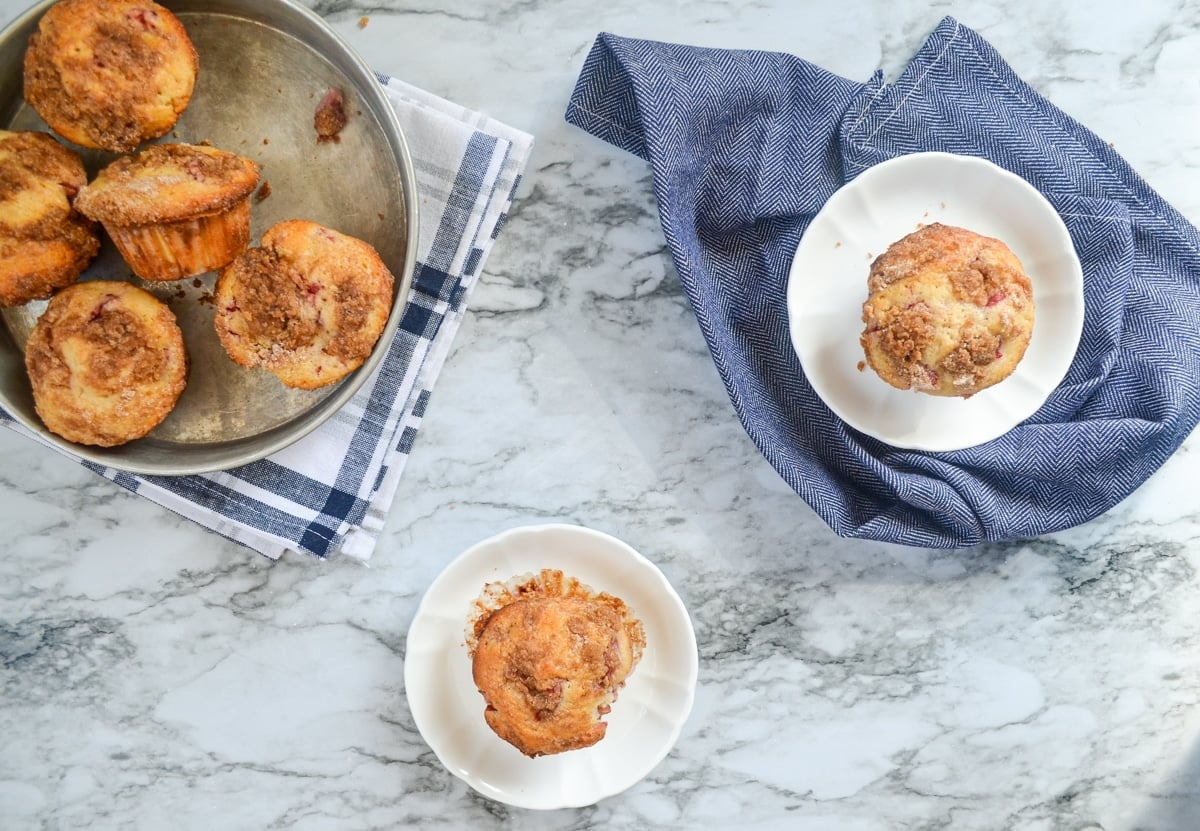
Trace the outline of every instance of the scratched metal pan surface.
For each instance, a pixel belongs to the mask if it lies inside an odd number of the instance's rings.
[[[297,441],[328,419],[351,398],[382,358],[401,318],[415,262],[417,203],[412,165],[401,129],[374,75],[352,49],[316,15],[290,0],[158,0],[179,16],[198,50],[200,69],[192,101],[173,131],[159,141],[207,142],[255,160],[269,186],[269,197],[252,203],[251,245],[273,224],[289,218],[309,219],[372,243],[396,278],[394,308],[382,337],[365,365],[339,383],[316,391],[290,390],[265,371],[240,368],[227,357],[214,332],[212,298],[216,272],[172,283],[146,283],[134,277],[109,240],[81,279],[123,279],[148,289],[169,305],[179,321],[190,357],[188,385],[172,414],[147,437],[110,449],[69,443],[46,430],[36,414],[23,359],[24,344],[46,301],[3,310],[0,323],[0,407],[50,442],[88,460],[133,473],[179,475],[228,469],[261,459]],[[0,32],[0,128],[51,131],[22,98],[22,63],[27,40],[51,2],[42,2]],[[321,96],[332,86],[342,89],[349,119],[337,142],[318,143],[312,120]],[[69,145],[82,156],[90,177],[116,156]]]

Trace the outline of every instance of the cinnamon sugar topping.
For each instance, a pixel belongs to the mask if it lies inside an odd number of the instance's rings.
[[[310,389],[332,384],[360,366],[369,357],[385,326],[393,303],[393,278],[375,250],[367,243],[312,222],[290,219],[267,230],[258,249],[249,249],[221,272],[216,288],[217,306],[215,325],[223,346],[234,361],[247,367],[260,367],[277,375],[288,386]]]
[[[492,731],[530,758],[589,747],[605,737],[607,725],[603,720],[645,648],[644,628],[621,599],[596,591],[553,568],[501,582],[487,583],[476,601],[468,622],[467,643],[472,662],[472,677],[485,702],[483,717]]]
[[[148,147],[136,155],[123,157],[106,166],[92,182],[81,190],[76,203],[81,212],[106,224],[141,225],[175,221],[194,217],[199,214],[227,210],[249,196],[258,184],[260,171],[254,162],[233,153],[215,148],[186,144],[157,144]]]
[[[496,581],[485,584],[479,596],[473,603],[467,630],[466,643],[469,655],[473,657],[481,634],[492,613],[516,601],[537,598],[574,598],[596,603],[611,609],[624,620],[636,653],[639,657],[645,645],[645,636],[642,624],[620,598],[604,592],[597,592],[587,585],[557,569],[544,569],[535,574],[530,573],[512,578],[507,581]]]
[[[168,415],[186,385],[187,357],[180,330],[170,310],[154,296],[127,283],[99,280],[75,284],[56,294],[32,331],[26,347],[25,363],[33,389],[36,411],[50,430],[71,441],[104,446],[120,444],[145,435]]]
[[[64,0],[50,7],[30,39],[24,60],[24,89],[26,99],[55,131],[77,144],[119,152],[131,152],[140,142],[168,133],[190,101],[198,69],[198,56],[181,22],[169,10],[149,0]]]
[[[94,224],[75,210],[71,202],[87,179],[80,157],[47,134],[38,132],[11,132],[0,130],[0,306],[13,306],[50,296],[53,291],[74,281],[98,253],[100,243]]]

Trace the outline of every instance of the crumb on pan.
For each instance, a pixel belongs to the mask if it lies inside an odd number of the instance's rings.
[[[345,103],[343,91],[336,87],[331,87],[321,98],[315,110],[314,117],[314,125],[318,138],[318,142],[340,142],[340,134],[346,125],[348,120],[345,108]]]

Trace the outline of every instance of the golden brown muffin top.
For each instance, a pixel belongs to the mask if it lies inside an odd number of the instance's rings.
[[[394,301],[394,278],[371,244],[307,220],[288,220],[273,226],[262,235],[260,247],[249,249],[222,270],[216,288],[215,328],[231,359],[244,366],[260,367],[276,375],[287,386],[310,389],[333,383],[360,366],[372,352],[388,320]]]
[[[945,280],[956,299],[983,307],[1017,283],[1029,291],[1031,287],[1018,258],[1002,241],[960,227],[931,223],[895,242],[873,262],[868,279],[868,292],[874,293],[898,280],[915,277],[926,280]]]
[[[98,253],[100,245],[98,237],[90,223],[80,217],[76,216],[61,226],[59,236],[48,239],[20,239],[0,235],[0,307],[10,307],[49,297],[55,289],[69,284],[78,278]]]
[[[191,98],[199,65],[197,53],[182,23],[169,10],[149,0],[63,0],[45,12],[29,42],[24,59],[24,91],[26,100],[56,132],[79,145],[119,152],[132,152],[141,141],[165,134],[176,122]]]
[[[1016,255],[1002,241],[962,228],[932,223],[898,240],[873,262],[868,279],[869,296],[863,307],[864,331],[860,339],[870,365],[889,385],[941,395],[968,396],[1000,381],[1014,370],[1029,341],[1033,324],[1032,285]]]
[[[392,306],[392,276],[373,248],[363,241],[304,220],[289,220],[277,224],[264,233],[261,243],[269,258],[288,270],[287,285],[301,297],[312,295],[327,287],[333,291],[339,326],[335,336],[322,347],[326,353],[347,360],[363,360],[371,353],[379,333],[368,322],[382,311],[385,319]],[[263,323],[262,337],[288,345],[294,334],[286,329],[277,310],[272,308],[273,300],[280,296],[254,278],[243,283],[246,294],[242,295],[253,317]],[[270,283],[279,286],[278,276]]]
[[[0,130],[0,307],[9,307],[48,297],[54,290],[75,280],[98,253],[100,245],[95,225],[72,208],[72,201],[87,179],[79,156],[46,133],[35,132],[12,132]]]
[[[634,665],[633,650],[622,618],[612,606],[597,601],[568,597],[521,598],[491,614],[482,629],[473,659],[473,679],[486,700],[485,717],[490,727],[528,757],[552,754],[594,745],[604,737],[607,725],[601,720]]]
[[[230,152],[207,146],[183,144],[159,144],[150,146],[134,156],[122,157],[101,170],[95,179],[81,190],[76,200],[76,208],[86,215],[105,224],[136,226],[172,222],[227,209],[252,193],[258,182],[259,170],[255,162]]]
[[[100,280],[73,284],[54,296],[32,331],[26,347],[25,362],[33,387],[37,412],[50,430],[72,441],[103,446],[117,445],[146,434],[170,412],[186,383],[187,358],[181,332],[170,309],[150,293],[125,282]]]
[[[47,134],[39,132],[12,132],[0,130],[0,235],[24,239],[42,240],[53,238],[72,212],[71,202],[86,182],[86,174],[79,156]]]

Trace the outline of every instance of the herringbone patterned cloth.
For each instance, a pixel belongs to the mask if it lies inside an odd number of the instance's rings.
[[[600,35],[585,63],[566,116],[568,121],[651,162],[660,217],[677,269],[741,423],[772,465],[838,534],[928,547],[962,547],[986,541],[1033,536],[1069,527],[1101,514],[1129,494],[1166,460],[1200,419],[1200,235],[1103,141],[1029,88],[978,34],[949,17],[942,21],[895,84],[885,84],[879,73],[865,84],[849,81],[790,55],[703,49]],[[851,430],[828,410],[806,382],[788,336],[785,292],[791,257],[807,224],[835,190],[868,167],[894,156],[928,149],[985,157],[1029,181],[1051,200],[1067,225],[1084,266],[1086,311],[1083,338],[1066,379],[1034,416],[993,442],[958,452],[932,453],[897,449]]]

